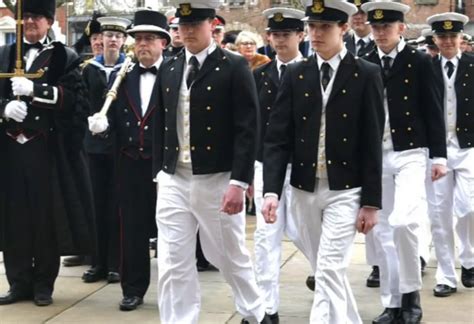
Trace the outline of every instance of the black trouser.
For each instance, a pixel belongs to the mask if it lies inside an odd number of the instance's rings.
[[[115,166],[113,154],[89,154],[89,162],[94,201],[96,216],[95,220],[97,237],[96,238],[97,246],[95,254],[92,257],[92,266],[100,267],[105,271],[118,271],[119,255],[119,224],[116,210],[116,203],[115,196],[116,192],[115,181]]]
[[[156,223],[155,219],[156,197],[156,183],[153,182],[152,175],[152,163],[151,159],[145,160],[142,159],[134,160],[125,155],[121,155],[118,168],[119,206],[121,237],[121,283],[123,295],[129,297],[135,296],[140,297],[144,296],[148,288],[150,281],[150,258],[149,239],[156,236]]]
[[[4,260],[7,277],[11,290],[26,294],[30,293],[52,295],[54,288],[54,283],[57,277],[59,269],[59,255],[53,219],[53,185],[58,185],[55,181],[54,166],[55,162],[48,150],[45,138],[41,136],[21,145],[12,139],[7,139],[7,156],[2,158],[7,158],[7,169],[0,172],[6,172],[7,189],[6,236],[4,254]]]

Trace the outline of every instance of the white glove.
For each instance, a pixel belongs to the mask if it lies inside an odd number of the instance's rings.
[[[34,83],[30,80],[24,77],[13,77],[12,79],[11,77],[13,95],[16,96],[28,96],[32,97],[34,92]]]
[[[21,123],[25,118],[26,117],[28,112],[27,111],[28,108],[26,103],[22,101],[14,100],[12,101],[11,101],[5,106],[4,115],[7,118],[9,118]]]
[[[108,129],[109,125],[107,117],[98,113],[96,113],[92,116],[88,117],[89,129],[93,134],[97,134],[102,133]]]

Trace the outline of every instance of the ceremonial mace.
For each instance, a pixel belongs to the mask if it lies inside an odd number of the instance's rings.
[[[41,69],[34,73],[25,73],[25,70],[23,68],[22,47],[23,45],[23,29],[22,4],[22,0],[17,0],[16,21],[16,61],[15,68],[13,73],[0,73],[0,78],[24,77],[30,79],[37,79],[42,77],[45,72]],[[21,100],[19,96],[17,96],[17,100]]]

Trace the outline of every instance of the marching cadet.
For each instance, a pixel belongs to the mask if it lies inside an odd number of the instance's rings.
[[[385,308],[382,314],[373,320],[373,323],[395,323],[400,320],[404,323],[419,323],[422,317],[420,298],[421,281],[418,232],[421,220],[427,212],[425,181],[428,147],[429,156],[432,160],[431,179],[435,181],[446,174],[446,146],[440,94],[435,85],[433,67],[430,56],[409,46],[401,36],[405,30],[404,15],[411,9],[407,5],[390,1],[375,1],[363,4],[362,8],[368,15],[377,48],[365,57],[370,61],[382,66],[382,73],[385,87],[384,104],[386,115],[383,140],[383,159],[382,196],[383,208],[380,214],[380,221],[374,229],[374,235],[376,240],[377,262],[380,268],[380,283],[382,304]]]
[[[8,294],[0,296],[0,305],[10,304],[22,300],[33,300],[37,306],[47,306],[53,302],[52,295],[60,264],[60,255],[83,254],[91,253],[94,245],[90,227],[94,214],[89,176],[82,144],[84,134],[87,109],[87,92],[81,79],[79,68],[80,59],[76,53],[59,42],[53,42],[46,36],[54,20],[56,2],[51,0],[24,2],[23,21],[24,31],[23,48],[25,72],[31,74],[40,71],[40,75],[33,81],[24,77],[15,77],[10,80],[0,78],[0,155],[3,163],[0,193],[4,195],[0,200],[5,202],[4,210],[0,210],[0,248],[4,254],[4,263],[10,288]],[[13,72],[15,67],[15,44],[0,48],[0,72]],[[21,99],[11,99],[15,96]]]
[[[462,39],[461,45],[460,48],[463,53],[465,52],[469,52],[469,45],[472,40],[472,36],[468,34],[464,33]]]
[[[222,16],[216,15],[216,26],[213,32],[213,38],[217,45],[221,47],[223,47],[223,46],[222,42],[224,38],[226,22],[224,18]]]
[[[276,56],[274,60],[258,68],[253,72],[257,87],[260,105],[260,134],[257,149],[257,158],[255,164],[255,171],[254,182],[256,213],[256,228],[254,236],[255,246],[255,269],[257,282],[265,297],[266,311],[272,319],[278,318],[279,296],[279,273],[281,258],[281,241],[285,233],[303,252],[303,247],[299,242],[296,225],[296,220],[291,214],[290,204],[291,198],[291,191],[289,183],[291,168],[291,163],[287,167],[283,192],[278,209],[277,223],[267,224],[261,213],[263,198],[263,140],[280,83],[288,64],[300,61],[304,58],[299,50],[299,43],[304,39],[304,22],[300,20],[305,17],[304,11],[291,8],[275,7],[262,12],[268,20],[267,31],[276,52]]]
[[[439,50],[435,43],[434,42],[434,33],[433,33],[431,28],[427,28],[422,30],[421,34],[424,38],[424,46],[426,49],[426,51],[430,56],[435,57],[439,54]]]
[[[200,309],[199,283],[195,262],[196,231],[199,230],[202,248],[207,259],[219,269],[232,288],[237,310],[246,319],[263,323],[271,323],[271,319],[265,314],[265,305],[255,280],[250,257],[245,245],[245,215],[243,205],[244,191],[252,179],[256,145],[258,100],[252,75],[244,58],[222,49],[213,42],[212,33],[215,27],[215,13],[221,1],[180,1],[176,14],[179,19],[179,31],[186,49],[161,67],[157,82],[158,108],[154,124],[154,171],[158,184],[157,218],[158,232],[158,299],[161,321],[165,323],[197,323]]]
[[[178,27],[179,19],[180,18],[175,17],[171,17],[169,20],[170,24],[169,25],[170,31],[172,38],[171,42],[163,54],[164,57],[170,57],[174,56],[180,52],[183,48],[184,46],[182,40],[180,36]]]
[[[384,115],[383,106],[383,87],[379,67],[366,61],[355,58],[343,45],[343,35],[349,29],[348,20],[357,10],[354,4],[338,0],[307,0],[306,13],[311,41],[316,54],[308,59],[288,65],[275,102],[265,136],[263,158],[264,193],[265,197],[262,212],[267,223],[275,223],[278,219],[277,211],[288,164],[291,160],[292,214],[300,218],[299,235],[303,242],[311,263],[315,268],[315,290],[310,323],[362,323],[345,273],[350,261],[352,244],[357,230],[367,234],[377,222],[377,211],[381,206],[381,144]]]
[[[367,15],[361,8],[361,4],[368,2],[368,0],[347,0],[351,3],[354,3],[359,10],[350,18],[350,24],[351,30],[344,37],[345,46],[349,52],[356,56],[361,57],[370,52],[374,49],[375,45],[371,31],[371,27],[367,22]],[[368,235],[366,238],[366,244],[369,237]],[[370,247],[371,249],[370,243],[368,243]]]
[[[89,131],[85,135],[85,147],[88,154],[95,205],[96,215],[97,250],[92,259],[92,267],[83,273],[83,282],[90,283],[105,279],[110,283],[116,283],[121,280],[118,272],[119,260],[119,222],[116,216],[116,199],[114,190],[115,186],[115,173],[116,167],[114,153],[115,138],[109,134],[102,136],[98,136]],[[130,20],[118,17],[102,17],[97,20],[101,24],[104,46],[104,54],[94,58],[83,70],[83,77],[89,91],[90,115],[99,111],[104,104],[106,91],[112,72],[120,67],[124,61],[126,55],[121,51],[126,37],[126,28],[130,24]]]
[[[448,172],[446,177],[433,183],[429,192],[430,214],[431,218],[433,241],[438,262],[436,277],[437,284],[434,289],[434,295],[440,297],[449,296],[457,290],[457,276],[455,268],[455,244],[452,214],[457,220],[455,229],[459,238],[459,257],[461,265],[461,281],[464,286],[470,288],[474,287],[474,203],[472,192],[474,185],[474,106],[473,102],[474,84],[474,58],[461,52],[460,47],[464,25],[468,22],[468,17],[459,13],[447,12],[429,17],[427,21],[431,26],[434,33],[434,40],[440,51],[440,55],[434,58],[437,85],[443,95],[444,117],[447,131],[446,135],[447,145],[447,162]]]
[[[121,235],[121,282],[123,294],[123,299],[120,304],[120,309],[126,311],[134,310],[143,303],[143,298],[148,288],[150,281],[150,270],[149,239],[156,236],[155,210],[156,200],[156,187],[151,176],[152,164],[152,119],[157,108],[156,97],[153,92],[157,72],[163,61],[162,52],[171,41],[171,36],[168,31],[167,21],[166,17],[157,11],[147,10],[140,10],[135,13],[133,28],[127,32],[135,39],[135,55],[139,63],[134,65],[129,71],[119,91],[117,100],[112,106],[109,112],[110,128],[116,132],[118,156],[118,198]],[[88,119],[90,130],[94,133],[102,133],[107,129],[109,123],[107,117],[98,113]]]

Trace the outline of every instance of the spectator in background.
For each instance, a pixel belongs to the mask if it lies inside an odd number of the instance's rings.
[[[265,55],[257,53],[257,44],[259,40],[258,35],[252,32],[248,31],[243,31],[237,36],[236,43],[238,51],[248,62],[251,69],[252,70],[262,65],[271,61],[269,57]]]

